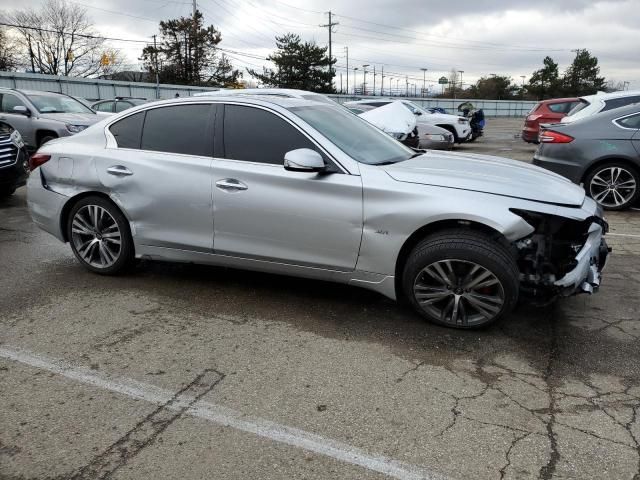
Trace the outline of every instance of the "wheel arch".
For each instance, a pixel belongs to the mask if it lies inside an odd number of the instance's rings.
[[[401,288],[402,273],[411,252],[418,243],[428,235],[444,230],[454,228],[465,228],[477,232],[481,232],[501,241],[508,242],[503,234],[493,227],[484,223],[476,221],[463,219],[446,219],[436,221],[422,226],[413,232],[405,241],[400,249],[396,259],[395,274],[395,282],[396,298],[401,299]]]
[[[124,217],[129,220],[127,213],[108,195],[106,193],[98,191],[86,191],[69,198],[62,208],[60,215],[60,228],[64,241],[68,243],[69,239],[67,233],[67,224],[69,219],[69,215],[74,205],[83,199],[92,196],[96,196],[106,200],[121,212]]]
[[[459,143],[460,139],[456,129],[455,127],[449,124],[436,124],[435,126],[442,128],[448,131],[454,135],[454,141],[455,143]]]
[[[615,163],[613,162],[624,164],[634,170],[640,175],[640,164],[636,161],[631,158],[626,156],[616,155],[611,155],[609,156],[601,157],[591,163],[585,170],[584,174],[582,176],[581,181],[584,185],[586,181],[593,172],[595,170],[604,164],[609,163]]]
[[[47,136],[52,136],[56,138],[60,138],[59,137],[58,133],[53,130],[47,129],[40,129],[36,130],[36,145],[38,149],[41,145],[41,140]]]

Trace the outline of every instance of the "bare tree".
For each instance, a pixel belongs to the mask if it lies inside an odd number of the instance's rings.
[[[16,11],[11,16],[12,23],[18,25],[19,41],[23,50],[23,62],[36,72],[55,75],[88,77],[101,73],[104,69],[103,54],[110,54],[111,50],[105,47],[105,40],[98,37],[91,20],[83,7],[65,0],[47,0],[43,5],[37,8]]]
[[[18,48],[14,40],[9,37],[4,29],[0,28],[0,71],[15,71],[19,63],[18,54]]]

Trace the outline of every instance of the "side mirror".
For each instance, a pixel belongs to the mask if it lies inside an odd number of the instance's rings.
[[[416,116],[421,116],[422,114],[422,112],[418,110],[417,110],[414,112]]]
[[[306,148],[302,148],[287,152],[284,157],[284,166],[285,170],[297,172],[321,172],[326,170],[326,165],[321,155],[316,151]]]
[[[12,112],[18,114],[24,115],[28,117],[32,116],[30,110],[26,107],[22,105],[20,105],[18,106],[13,107]]]

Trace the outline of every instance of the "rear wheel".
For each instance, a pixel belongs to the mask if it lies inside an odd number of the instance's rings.
[[[590,197],[600,204],[604,209],[611,210],[622,210],[634,205],[640,195],[640,175],[636,169],[623,163],[615,162],[609,162],[596,167],[587,177],[585,183],[585,189]]]
[[[417,313],[432,322],[450,327],[463,329],[478,328],[492,324],[511,311],[517,302],[519,286],[519,273],[514,257],[502,240],[493,238],[481,232],[458,229],[444,231],[427,237],[414,248],[407,261],[402,279],[403,294]]]
[[[125,270],[133,264],[134,251],[133,244],[127,220],[116,206],[102,197],[92,196],[80,200],[70,211],[67,229],[67,233],[74,255],[86,268],[94,272],[107,275],[116,274]]]

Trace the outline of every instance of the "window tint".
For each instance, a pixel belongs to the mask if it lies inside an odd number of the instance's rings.
[[[591,103],[586,100],[582,99],[580,99],[578,103],[568,112],[567,116],[571,116],[576,114],[577,113],[590,105],[590,104]]]
[[[213,139],[213,131],[211,119],[212,105],[178,105],[147,110],[143,130],[141,145],[142,150],[149,150],[174,153],[205,156],[212,155]]]
[[[15,106],[24,106],[24,104],[16,95],[10,94],[2,94],[1,108],[0,109],[2,112],[11,113]]]
[[[637,115],[630,116],[616,121],[619,125],[625,128],[636,129],[640,129],[640,114],[635,114]]]
[[[285,153],[291,150],[303,148],[317,149],[312,142],[294,127],[276,115],[261,109],[250,107],[234,105],[225,105],[224,136],[225,158],[263,163],[283,165]]]
[[[119,148],[126,148],[139,149],[141,140],[142,129],[146,112],[140,112],[125,118],[113,124],[109,129],[114,137]]]
[[[558,103],[548,104],[548,109],[555,113],[566,113],[570,110],[571,110],[573,104],[570,102],[562,102]]]
[[[116,113],[121,112],[132,107],[133,105],[127,101],[117,101],[115,104],[115,109]]]
[[[605,111],[636,103],[640,101],[640,96],[632,96],[630,97],[618,98],[605,101],[605,106],[602,111]]]
[[[115,102],[108,101],[110,102],[105,102],[94,105],[93,109],[97,111],[104,112],[113,112],[113,103]]]

